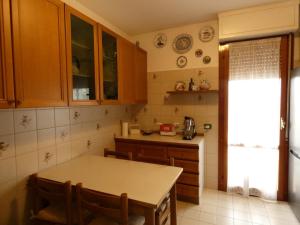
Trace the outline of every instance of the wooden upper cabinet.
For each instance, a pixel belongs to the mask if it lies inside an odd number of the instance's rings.
[[[135,103],[141,103],[146,104],[147,102],[147,52],[142,49],[138,47],[136,47],[135,54],[135,74],[134,78],[135,84]]]
[[[99,55],[98,32],[98,23],[67,5],[66,7],[65,13],[66,27],[67,60],[68,83],[69,91],[69,101],[70,105],[95,105],[99,104]]]
[[[66,59],[65,52],[65,37],[64,14],[64,4],[58,0],[12,0],[12,19],[14,51],[15,84],[16,92],[16,107],[33,107],[56,106],[62,106],[67,105]]]
[[[12,51],[11,34],[10,1],[8,0],[2,0],[0,3],[0,108],[9,108],[15,106],[14,89],[13,70]]]
[[[121,98],[122,92],[121,81],[119,72],[120,68],[119,66],[120,58],[119,52],[120,46],[120,40],[118,35],[103,26],[99,25],[99,29],[100,57],[101,77],[100,75],[101,100],[101,104],[119,104]]]
[[[135,63],[134,59],[135,55],[135,45],[128,41],[122,38],[120,38],[119,53],[119,76],[121,80],[121,102],[125,104],[133,104],[135,101],[135,83],[134,79],[135,67]]]

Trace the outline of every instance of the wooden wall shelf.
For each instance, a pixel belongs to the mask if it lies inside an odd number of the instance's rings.
[[[219,91],[217,90],[200,90],[198,91],[167,91],[168,94],[178,94],[183,95],[192,94],[196,94],[211,93],[219,93]]]

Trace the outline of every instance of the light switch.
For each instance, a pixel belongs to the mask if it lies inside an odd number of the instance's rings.
[[[208,130],[212,129],[212,124],[206,123],[205,123],[203,128],[205,129],[203,130]]]

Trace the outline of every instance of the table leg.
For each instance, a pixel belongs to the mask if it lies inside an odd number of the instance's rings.
[[[171,221],[171,225],[177,225],[177,215],[176,210],[177,212],[176,205],[176,199],[177,201],[176,194],[176,185],[175,183],[170,192],[170,205]]]
[[[152,208],[146,208],[145,211],[145,225],[155,225],[155,210]]]

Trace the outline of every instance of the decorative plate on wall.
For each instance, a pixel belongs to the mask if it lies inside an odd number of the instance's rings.
[[[205,56],[203,59],[203,63],[205,64],[209,64],[211,61],[211,57],[209,56]]]
[[[197,49],[195,52],[195,56],[197,57],[201,57],[203,54],[203,50],[201,49]]]
[[[163,33],[159,33],[155,35],[154,40],[154,44],[156,48],[162,48],[166,46],[167,40],[167,36]]]
[[[199,39],[203,42],[208,42],[212,40],[214,38],[215,32],[214,28],[210,26],[204,26],[204,27],[200,29],[199,34]]]
[[[187,52],[192,48],[193,44],[193,39],[191,35],[187,34],[180,34],[174,39],[173,44],[173,48],[175,52],[179,54],[183,54]]]
[[[185,56],[181,56],[177,58],[177,63],[176,63],[179,68],[184,68],[187,64],[187,58]]]

